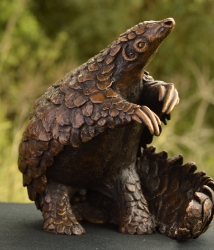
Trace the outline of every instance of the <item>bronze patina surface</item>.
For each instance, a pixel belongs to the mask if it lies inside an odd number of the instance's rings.
[[[24,133],[19,149],[19,168],[23,175],[23,185],[27,186],[29,198],[36,203],[37,208],[41,210],[44,218],[44,230],[50,232],[58,234],[84,234],[85,230],[78,221],[82,219],[97,223],[111,222],[119,225],[119,231],[123,233],[136,234],[152,234],[156,229],[170,237],[182,240],[197,237],[206,230],[212,221],[214,196],[214,181],[203,173],[194,173],[196,168],[194,164],[190,163],[182,165],[182,157],[168,158],[166,152],[155,153],[154,147],[147,148],[147,144],[151,143],[153,135],[159,136],[161,132],[161,121],[165,122],[170,119],[170,113],[179,101],[178,93],[173,84],[168,84],[161,81],[155,81],[144,69],[162,42],[174,28],[175,22],[171,17],[158,22],[152,21],[140,23],[122,34],[104,50],[54,84],[36,101],[30,121]]]

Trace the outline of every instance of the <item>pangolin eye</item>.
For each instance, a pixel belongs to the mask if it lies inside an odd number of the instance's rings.
[[[143,42],[139,42],[138,45],[138,46],[141,50],[145,45],[147,43]]]
[[[137,52],[141,53],[147,50],[148,45],[146,41],[144,40],[146,39],[141,38],[137,39],[134,43],[133,46]]]

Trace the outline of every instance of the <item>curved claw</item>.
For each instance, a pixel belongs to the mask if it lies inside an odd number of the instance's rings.
[[[151,134],[153,135],[153,134],[157,136],[160,135],[160,130],[159,126],[161,126],[161,122],[158,116],[152,111],[147,107],[146,106],[142,106],[141,109],[136,109],[135,114],[131,117],[138,122],[143,122],[148,128]]]
[[[173,84],[169,84],[164,86],[163,85],[159,86],[159,101],[163,101],[163,105],[162,112],[163,113],[169,114],[179,102],[179,99],[178,92],[175,88]]]

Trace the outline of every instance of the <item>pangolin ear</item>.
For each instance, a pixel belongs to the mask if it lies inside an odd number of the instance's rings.
[[[128,44],[127,44],[123,47],[122,54],[123,58],[127,61],[133,61],[137,59],[137,54],[136,54],[131,51],[132,52],[128,52],[127,48]]]

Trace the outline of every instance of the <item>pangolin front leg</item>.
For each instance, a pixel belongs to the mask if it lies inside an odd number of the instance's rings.
[[[147,126],[151,134],[154,135],[158,136],[160,134],[160,130],[161,122],[158,116],[151,110],[146,106],[144,105],[141,106],[127,101],[121,97],[115,92],[113,90],[109,89],[107,94],[110,93],[108,97],[112,97],[103,101],[101,105],[101,108],[97,109],[99,113],[98,117],[102,117],[97,121],[97,125],[102,125],[102,122],[107,121],[106,123],[105,123],[107,127],[113,128],[117,126],[124,125],[131,122],[132,121],[137,121],[138,123],[142,123],[146,126]]]
[[[80,235],[84,234],[85,232],[84,228],[79,224],[72,210],[70,202],[70,198],[76,190],[71,187],[51,181],[49,181],[46,186],[44,194],[40,194],[39,201],[40,199],[40,207],[43,215],[44,221],[44,231],[50,232],[55,234]]]
[[[152,234],[155,230],[155,224],[153,218],[148,209],[148,205],[142,193],[140,181],[139,177],[134,168],[130,168],[132,169],[127,169],[123,170],[121,175],[118,181],[117,188],[118,186],[117,192],[118,196],[119,216],[119,231],[123,233],[134,234]]]

